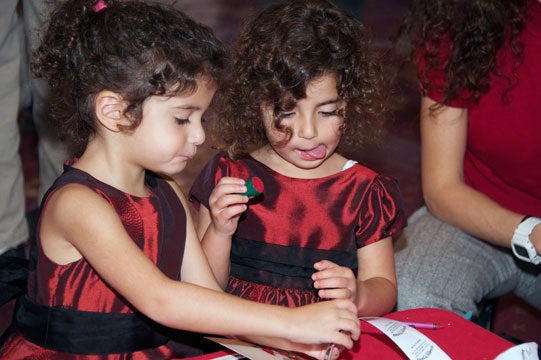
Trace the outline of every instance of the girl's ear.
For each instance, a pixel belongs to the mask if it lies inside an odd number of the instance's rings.
[[[120,95],[114,92],[105,90],[101,92],[96,96],[95,105],[95,112],[97,120],[106,128],[114,132],[121,132],[119,125],[128,126],[129,122],[124,115],[124,113],[126,106]]]

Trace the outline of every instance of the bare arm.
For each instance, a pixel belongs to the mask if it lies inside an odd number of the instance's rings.
[[[463,166],[467,137],[467,120],[468,114],[466,109],[443,107],[434,113],[430,113],[430,106],[434,104],[434,100],[424,97],[421,104],[422,174],[422,187],[426,205],[435,216],[448,223],[461,229],[466,232],[499,246],[510,248],[511,239],[515,229],[525,215],[516,213],[504,208],[483,194],[464,183]],[[541,226],[537,226],[531,237],[539,253],[541,250]]]
[[[198,233],[201,240],[201,245],[208,260],[217,281],[221,289],[225,289],[228,282],[230,262],[231,242],[231,236],[221,236],[215,233],[214,228],[210,229],[211,219],[210,211],[201,204],[198,216]]]
[[[201,205],[199,210],[197,234],[201,240],[201,244],[208,259],[213,272],[219,285],[223,290],[227,285],[229,276],[230,258],[232,235],[236,230],[239,218],[246,209],[246,203],[249,197],[238,194],[245,192],[246,188],[242,179],[228,177],[224,177],[216,185],[209,198],[210,210]]]
[[[359,334],[359,326],[353,304],[348,301],[327,302],[294,309],[262,304],[241,299],[214,289],[218,289],[193,230],[189,228],[182,274],[188,281],[175,281],[168,278],[151,262],[130,238],[117,215],[108,202],[86,187],[79,185],[68,185],[52,195],[44,210],[41,233],[45,253],[54,261],[65,264],[74,261],[83,256],[109,285],[115,289],[128,301],[143,313],[159,323],[176,328],[200,332],[227,335],[276,337],[299,343],[314,344],[332,341],[350,348]],[[340,328],[351,332],[351,336],[341,333]],[[79,216],[69,218],[64,214],[75,214]]]
[[[357,293],[357,304],[359,315],[364,316],[381,316],[391,311],[396,304],[397,296],[397,283],[395,270],[393,244],[390,236],[373,244],[363,247],[358,250],[358,261],[359,263]]]

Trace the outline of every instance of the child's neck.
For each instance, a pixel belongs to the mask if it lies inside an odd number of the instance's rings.
[[[110,157],[103,153],[94,153],[86,151],[73,166],[82,170],[88,173],[92,176],[100,181],[120,190],[128,194],[140,197],[145,197],[149,195],[148,190],[145,184],[145,169],[135,166],[120,162],[114,156]]]

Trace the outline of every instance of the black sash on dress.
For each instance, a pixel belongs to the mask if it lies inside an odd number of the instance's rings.
[[[128,353],[161,346],[169,339],[158,331],[166,331],[164,327],[140,313],[130,313],[126,314],[116,313],[87,312],[54,307],[44,306],[36,303],[26,295],[18,299],[15,321],[20,332],[28,340],[42,347],[57,351],[78,354],[105,354]]]

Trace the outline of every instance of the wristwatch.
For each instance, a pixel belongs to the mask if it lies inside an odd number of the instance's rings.
[[[541,264],[541,256],[537,252],[534,246],[530,240],[529,236],[536,225],[541,224],[541,218],[531,217],[528,216],[519,224],[514,233],[511,243],[512,250],[515,256],[520,259],[527,262],[537,265]]]

